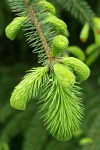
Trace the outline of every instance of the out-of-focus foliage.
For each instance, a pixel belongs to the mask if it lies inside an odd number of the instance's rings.
[[[37,55],[33,55],[30,48],[28,48],[24,38],[23,37],[23,33],[18,36],[14,42],[9,41],[5,36],[4,30],[6,26],[12,19],[14,14],[11,13],[8,4],[6,0],[1,0],[0,3],[0,150],[53,150],[51,149],[58,150],[64,150],[68,149],[73,150],[100,150],[100,92],[100,63],[99,59],[96,59],[91,67],[91,76],[89,80],[83,85],[85,94],[83,95],[85,107],[85,112],[84,121],[81,127],[80,131],[77,132],[73,139],[67,142],[61,142],[57,141],[49,135],[44,128],[42,122],[39,118],[37,108],[37,104],[33,102],[29,105],[26,111],[18,111],[11,108],[9,101],[11,93],[13,89],[19,82],[25,73],[25,69],[26,70],[30,69],[33,65],[37,67]],[[57,9],[57,14],[66,22],[67,22],[70,35],[69,39],[71,44],[72,45],[76,45],[80,47],[84,52],[88,45],[92,44],[94,40],[92,30],[90,33],[89,39],[86,44],[82,44],[79,40],[79,36],[82,26],[79,22],[74,19],[67,11],[66,8],[63,9],[57,0],[51,0],[52,4],[53,2]],[[95,11],[96,15],[100,17],[100,1],[98,0],[94,1],[88,0],[89,3]]]

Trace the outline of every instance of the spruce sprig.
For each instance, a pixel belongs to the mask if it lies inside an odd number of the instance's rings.
[[[62,7],[66,9],[77,19],[79,19],[79,21],[83,23],[88,22],[90,26],[93,26],[93,20],[92,19],[95,15],[95,14],[88,3],[86,2],[88,1],[82,0],[58,0],[58,1]]]
[[[40,104],[40,111],[42,115],[41,116],[44,120],[44,122],[47,127],[47,128],[51,134],[59,140],[64,141],[66,141],[70,139],[75,132],[79,127],[82,119],[83,117],[83,110],[84,110],[81,98],[79,98],[81,93],[79,87],[75,86],[69,88],[65,88],[59,84],[59,82],[55,74],[53,74],[50,78],[48,82],[48,85],[44,88],[43,93],[41,97],[39,102]],[[47,96],[45,91],[49,92]]]
[[[20,83],[16,86],[14,91],[13,92],[10,100],[11,106],[19,110],[25,110],[27,105],[27,104],[30,100],[37,99],[37,97],[42,90],[42,84],[46,82],[46,67],[42,67],[38,68],[34,68],[29,71],[31,72],[27,74]]]
[[[47,58],[49,61],[51,57],[52,57],[51,50],[51,43],[55,35],[54,30],[53,31],[51,25],[44,22],[43,21],[48,17],[49,13],[49,11],[47,12],[46,8],[40,5],[38,7],[38,0],[34,1],[24,0],[14,0],[16,1],[9,0],[10,5],[12,9],[12,11],[17,12],[17,15],[21,17],[28,17],[23,25],[23,29],[27,32],[26,33],[27,40],[30,46],[34,49],[33,52],[38,53],[39,59],[39,63],[41,63],[45,64],[47,62]]]
[[[79,128],[81,121],[83,117],[83,105],[80,97],[81,93],[80,94],[80,89],[77,83],[87,79],[90,73],[89,68],[83,63],[77,59],[69,57],[64,59],[64,53],[68,47],[69,42],[67,38],[68,34],[67,28],[66,24],[55,16],[55,8],[49,3],[44,0],[9,0],[12,10],[18,14],[19,18],[14,19],[12,23],[6,27],[7,37],[12,39],[16,38],[14,34],[17,34],[21,26],[26,32],[27,39],[31,47],[35,48],[33,51],[38,53],[39,58],[39,62],[42,62],[43,67],[33,68],[23,79],[16,87],[13,92],[10,101],[11,105],[15,108],[21,110],[25,110],[27,105],[30,100],[35,99],[39,99],[41,117],[42,117],[50,133],[57,139],[62,141],[69,140],[77,129]],[[24,16],[25,22],[21,21]],[[77,71],[80,68],[81,72]],[[18,24],[16,26],[16,19]],[[10,29],[13,29],[11,33]]]

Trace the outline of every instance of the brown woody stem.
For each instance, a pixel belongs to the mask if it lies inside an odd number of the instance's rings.
[[[33,9],[33,7],[30,3],[29,0],[25,0],[25,4],[28,10],[29,14],[30,17],[32,21],[35,26],[36,30],[38,33],[40,39],[45,51],[49,61],[50,62],[55,59],[54,58],[52,55],[52,53],[49,46],[48,45],[48,44],[45,38],[41,29],[41,27],[40,23],[39,23],[37,18],[36,13]]]

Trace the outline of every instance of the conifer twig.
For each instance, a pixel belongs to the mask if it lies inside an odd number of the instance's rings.
[[[41,29],[41,26],[39,22],[38,21],[37,17],[36,16],[36,12],[32,9],[34,8],[31,4],[30,6],[29,0],[25,0],[25,4],[28,10],[29,14],[30,17],[32,21],[35,26],[38,33],[40,39],[45,51],[48,58],[48,61],[51,62],[53,58],[54,59],[54,57],[53,57],[49,46],[48,45],[48,44],[45,38]]]

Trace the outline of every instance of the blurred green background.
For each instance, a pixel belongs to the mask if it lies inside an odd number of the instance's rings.
[[[49,135],[38,116],[38,110],[36,102],[32,102],[28,107],[26,111],[21,111],[15,110],[11,107],[9,102],[11,94],[15,86],[20,82],[22,78],[25,74],[27,70],[34,66],[38,66],[37,61],[37,54],[32,54],[32,49],[28,47],[25,36],[23,36],[23,32],[19,34],[15,40],[11,41],[5,37],[5,27],[11,22],[14,17],[14,13],[11,13],[11,11],[7,1],[5,0],[0,0],[0,150],[69,150],[100,150],[100,56],[95,61],[90,67],[91,71],[91,75],[89,79],[84,83],[80,86],[83,88],[83,99],[85,107],[85,114],[84,119],[82,125],[80,129],[70,141],[66,142],[60,142],[53,138]],[[67,23],[69,32],[70,34],[69,39],[70,45],[76,45],[80,46],[83,50],[85,52],[86,47],[93,42],[94,39],[92,31],[90,32],[89,41],[85,44],[81,43],[79,39],[79,35],[82,27],[82,24],[77,20],[65,9],[60,6],[60,4],[55,1],[51,0],[50,2],[54,4],[57,10],[57,15],[63,20]],[[87,0],[98,17],[100,17],[100,0]]]

